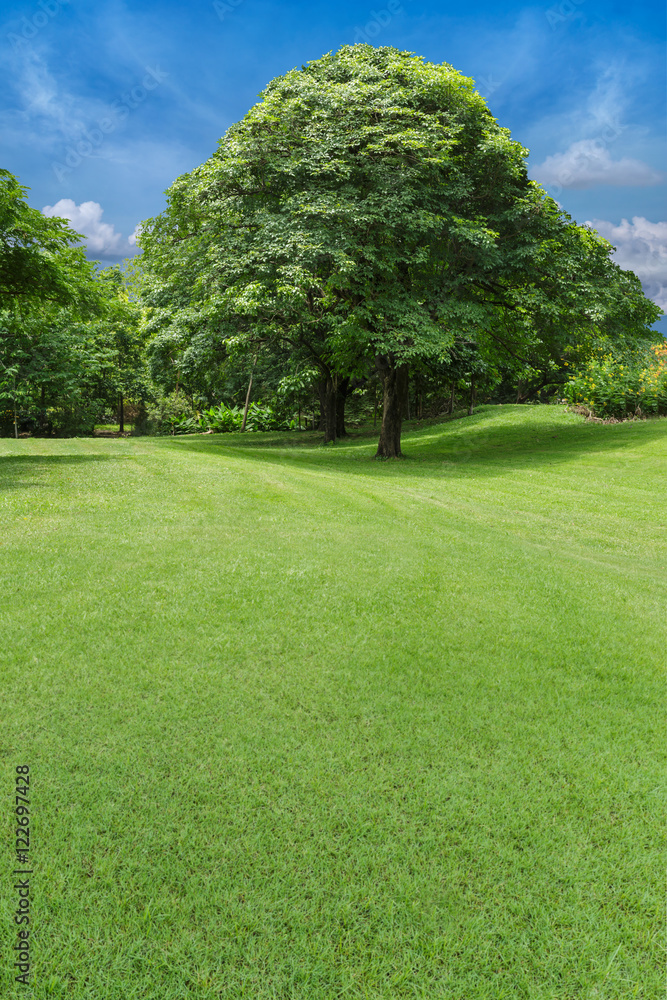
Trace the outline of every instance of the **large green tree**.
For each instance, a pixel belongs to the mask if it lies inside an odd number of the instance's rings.
[[[226,133],[211,159],[170,187],[166,212],[144,224],[141,240],[151,293],[147,300],[163,331],[208,328],[221,341],[277,340],[308,353],[327,385],[326,421],[335,428],[337,383],[365,358],[371,359],[385,389],[378,457],[399,457],[401,425],[409,364],[425,358],[445,359],[456,340],[475,343],[483,354],[503,353],[527,365],[534,356],[547,361],[563,350],[564,339],[595,338],[613,333],[617,306],[623,305],[626,336],[643,334],[658,311],[645,300],[638,285],[610,261],[610,244],[574,222],[526,175],[526,150],[494,119],[472,83],[447,64],[435,65],[396,49],[350,45],[274,80],[245,118]]]

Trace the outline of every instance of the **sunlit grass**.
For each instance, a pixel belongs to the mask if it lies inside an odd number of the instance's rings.
[[[15,988],[7,958],[0,972],[0,995],[9,997],[294,999],[435,997],[464,1000],[660,997],[663,989],[663,854],[667,420],[596,426],[556,407],[481,407],[474,416],[407,432],[402,462],[373,462],[376,440],[369,431],[325,449],[311,433],[0,442],[3,591],[0,685],[6,843],[12,848],[10,788],[17,763],[30,763],[34,783],[34,987]],[[13,944],[11,883],[6,878],[0,908],[5,957]]]
[[[96,434],[99,433],[120,433],[120,424],[117,423],[113,424],[102,424],[96,425],[94,429]],[[124,433],[131,433],[134,426],[132,423],[124,423]]]

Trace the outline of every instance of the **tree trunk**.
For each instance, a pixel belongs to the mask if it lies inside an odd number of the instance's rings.
[[[452,386],[451,391],[450,398],[447,411],[450,415],[453,413],[455,398],[456,382],[452,382]]]
[[[318,380],[316,384],[319,403],[319,418],[317,428],[320,431],[324,432],[326,427],[326,378]]]
[[[336,393],[336,437],[340,438],[348,435],[345,427],[345,405],[350,383],[350,377],[339,378]]]
[[[475,385],[474,376],[471,376],[471,382],[470,403],[468,413],[468,415],[472,415],[474,410],[474,405],[476,393]]]
[[[255,356],[252,367],[245,402],[241,431],[245,432],[250,399],[250,395],[253,381],[253,373],[257,358],[257,356]]]
[[[383,384],[383,405],[382,424],[376,457],[385,458],[396,458],[401,457],[401,430],[405,401],[406,387],[408,379],[408,365],[404,364],[396,366],[391,358],[386,356],[378,356],[375,360],[376,368]]]
[[[337,437],[337,405],[336,376],[327,376],[325,383],[325,395],[324,430],[324,443],[335,442]]]
[[[139,402],[133,430],[134,434],[142,435],[147,433],[147,414],[145,401],[142,397]]]
[[[337,437],[337,403],[336,376],[328,375],[324,378],[319,380],[317,384],[318,393],[320,400],[320,419],[319,430],[324,431],[324,443],[335,442]]]
[[[119,433],[124,433],[124,400],[122,392],[119,396],[119,409],[118,413],[119,417]]]

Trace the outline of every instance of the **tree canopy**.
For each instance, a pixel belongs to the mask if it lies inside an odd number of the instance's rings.
[[[81,235],[70,228],[67,219],[49,218],[27,204],[26,190],[10,172],[0,169],[0,399],[12,408],[2,411],[0,426],[10,424],[18,437],[19,415],[33,430],[71,432],[92,429],[103,408],[129,392],[136,390],[141,380],[139,309],[130,302],[118,268],[100,272],[86,258]]]
[[[79,245],[83,237],[71,228],[67,220],[56,217],[47,217],[27,204],[26,195],[27,190],[8,170],[0,169],[0,309],[12,308],[17,305],[50,302],[62,305],[92,305],[96,297],[94,282],[95,266],[86,259],[84,249]]]
[[[642,294],[638,279],[610,261],[611,245],[596,233],[576,224],[527,176],[526,151],[491,114],[471,81],[446,64],[436,65],[392,48],[355,45],[325,56],[272,81],[243,120],[228,130],[211,159],[171,185],[166,212],[144,224],[140,240],[149,277],[147,298],[154,335],[191,339],[205,334],[226,344],[286,343],[317,366],[328,388],[327,425],[334,421],[337,380],[371,360],[384,384],[384,409],[378,456],[400,456],[401,403],[409,365],[425,358],[445,359],[457,341],[473,342],[481,353],[544,363],[561,355],[566,344],[613,335],[643,336],[659,311]]]

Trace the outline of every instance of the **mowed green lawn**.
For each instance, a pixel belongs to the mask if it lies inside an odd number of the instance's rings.
[[[405,433],[403,462],[375,463],[372,434],[324,449],[313,435],[227,435],[153,439],[1,440],[0,449],[2,606],[0,668],[3,860],[1,997],[301,1000],[413,998],[454,1000],[662,998],[664,994],[664,766],[667,575],[667,419],[607,426],[586,423],[561,407],[487,407],[468,417]],[[15,767],[24,763],[32,772],[32,987],[13,984],[13,794]]]

